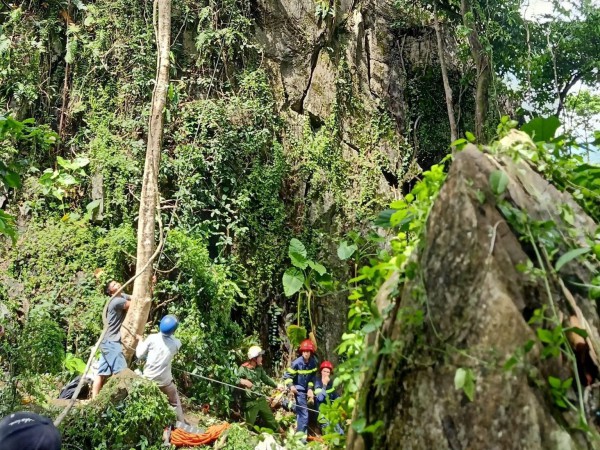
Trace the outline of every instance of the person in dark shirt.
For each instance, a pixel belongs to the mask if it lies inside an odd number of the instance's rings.
[[[22,411],[11,413],[0,421],[0,449],[5,450],[61,450],[61,435],[50,419],[31,412]]]
[[[131,302],[129,294],[120,293],[110,300],[107,310],[107,329],[103,339],[100,345],[101,354],[99,368],[93,384],[92,393],[92,398],[95,398],[109,376],[119,373],[127,367],[126,361],[122,351],[120,329],[125,317]],[[121,289],[121,284],[111,279],[107,284],[105,288],[105,293],[112,297]]]

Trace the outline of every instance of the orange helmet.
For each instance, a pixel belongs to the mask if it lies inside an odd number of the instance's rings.
[[[326,360],[321,363],[319,371],[321,372],[323,369],[328,368],[332,373],[333,371],[333,365],[330,361]]]
[[[309,351],[313,353],[315,352],[315,348],[313,342],[309,339],[305,339],[300,343],[298,351],[300,352]]]

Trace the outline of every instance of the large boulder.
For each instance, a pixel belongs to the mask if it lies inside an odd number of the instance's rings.
[[[493,156],[472,147],[456,155],[445,183],[431,211],[421,249],[414,257],[419,274],[404,284],[395,275],[382,286],[377,301],[380,311],[391,311],[381,329],[381,336],[394,340],[396,352],[378,355],[375,363],[364,377],[355,418],[362,417],[370,424],[382,419],[383,425],[377,433],[360,435],[351,430],[347,449],[553,449],[598,448],[594,420],[596,391],[590,386],[578,398],[577,383],[586,383],[585,367],[578,365],[579,378],[575,373],[569,344],[562,340],[563,355],[547,357],[549,344],[541,344],[539,330],[556,331],[557,324],[568,327],[573,317],[578,316],[577,324],[588,332],[584,356],[589,361],[596,354],[600,321],[596,306],[578,286],[589,282],[597,268],[591,263],[568,262],[556,277],[550,268],[567,249],[561,239],[566,239],[574,247],[585,245],[585,236],[594,234],[596,226],[568,194],[558,191],[524,161],[516,162],[508,156]],[[582,403],[589,431],[584,431],[577,412],[572,408],[561,407],[558,390],[553,392],[548,381],[550,377],[565,380],[573,378],[572,386],[563,390],[566,400],[577,407]],[[560,236],[557,253],[546,257],[541,244],[530,245],[529,229],[537,242]],[[490,188],[490,176],[500,170],[509,177],[506,190],[499,195]],[[474,378],[473,399],[454,384],[457,372]],[[376,353],[382,339],[369,336],[369,344]],[[532,145],[526,138],[516,135],[519,145]],[[415,310],[423,313],[423,321],[415,320]],[[511,211],[524,213],[508,220]],[[560,212],[571,211],[568,217]],[[546,267],[546,276],[539,268]]]

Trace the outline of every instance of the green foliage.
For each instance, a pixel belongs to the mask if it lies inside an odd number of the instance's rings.
[[[40,183],[43,187],[42,191],[44,195],[51,195],[62,202],[65,196],[67,196],[82,182],[76,177],[82,177],[86,175],[83,168],[89,164],[89,159],[80,157],[76,158],[72,161],[67,161],[58,155],[57,162],[61,169],[54,170],[50,168],[45,170],[39,180]]]
[[[45,373],[56,374],[62,370],[65,356],[64,347],[64,341],[65,337],[64,333],[57,323],[44,311],[39,308],[32,311],[23,330],[19,352],[20,357],[18,361],[19,372]]]
[[[562,255],[556,262],[554,270],[558,272],[564,265],[573,260],[584,254],[588,253],[591,249],[590,247],[585,247],[583,248],[578,248],[570,250]]]
[[[381,285],[396,271],[400,276],[399,283],[416,277],[418,269],[410,259],[412,254],[419,246],[432,205],[446,177],[443,165],[433,165],[430,170],[423,173],[423,177],[403,200],[398,200],[392,203],[390,212],[378,224],[393,228],[397,235],[391,240],[391,254],[383,252],[370,259],[369,263],[360,268],[356,277],[350,280],[356,286],[349,297],[348,330],[342,337],[342,342],[337,351],[345,360],[336,370],[335,385],[343,384],[344,392],[337,407],[342,407],[349,416],[356,406],[355,401],[361,376],[373,365],[380,354],[396,354],[402,351],[401,347],[388,338],[381,342],[379,353],[373,352],[371,347],[365,346],[365,337],[371,333],[377,333],[389,311],[378,312],[374,299]],[[399,316],[405,325],[406,330],[422,328],[423,323],[423,311],[405,311]],[[367,423],[365,418],[359,416],[359,424],[355,424],[363,433],[373,433],[381,424]],[[338,423],[340,412],[333,409],[331,418],[327,416],[329,423]],[[330,439],[339,440],[339,436],[332,435]]]
[[[315,0],[315,17],[319,20],[326,20],[329,16],[334,17],[335,13],[335,5],[333,5],[327,0]]]
[[[288,255],[294,267],[289,268],[284,272],[282,280],[285,296],[290,297],[298,293],[297,310],[296,318],[298,327],[300,326],[303,302],[305,300],[306,311],[308,314],[310,329],[314,331],[314,327],[312,316],[313,301],[320,295],[322,295],[331,289],[333,282],[331,275],[327,273],[327,269],[323,265],[308,258],[305,246],[297,238],[292,238],[289,245],[288,251]]]
[[[548,141],[538,141],[531,145],[527,144],[517,145],[509,149],[500,148],[498,143],[491,146],[498,151],[507,151],[513,158],[526,160],[535,165],[540,172],[559,189],[569,192],[577,202],[596,222],[600,222],[600,185],[597,181],[600,174],[600,165],[585,163],[582,156],[577,154],[578,145],[574,139],[568,135],[553,136],[559,124],[556,122],[556,118],[552,116],[546,119],[537,118],[524,125],[523,130],[532,136],[551,136]],[[504,129],[499,127],[500,135],[507,133],[509,129],[514,127],[517,123],[510,123],[509,118],[503,118]]]
[[[490,174],[489,181],[490,187],[492,191],[495,195],[499,195],[504,192],[509,182],[509,179],[505,172],[501,170],[496,170]]]
[[[168,403],[167,397],[161,392],[155,384],[140,377],[127,378],[127,395],[123,396],[118,393],[121,381],[113,377],[109,381],[95,401],[81,408],[75,408],[62,424],[61,431],[64,447],[72,446],[82,448],[125,450],[135,449],[158,450],[162,447],[162,435],[165,425],[171,423],[175,420],[175,413]]]
[[[560,120],[555,116],[550,116],[546,118],[537,117],[522,126],[521,130],[529,134],[534,142],[547,141],[551,141],[555,136],[556,132],[560,126]]]
[[[307,338],[307,332],[306,328],[294,324],[290,324],[286,330],[292,348],[297,348],[301,342]]]
[[[207,77],[206,82],[214,83],[214,75],[224,76],[226,70],[232,70],[228,65],[235,65],[253,58],[257,54],[256,45],[250,39],[253,22],[249,16],[250,2],[246,0],[239,1],[233,0],[227,0],[219,2],[211,0],[198,11],[198,33],[195,39],[195,46],[198,57],[196,63],[201,69],[212,72],[212,80]]]
[[[86,368],[86,362],[70,353],[67,353],[65,357],[64,363],[64,367],[69,373],[76,374],[80,374],[80,375],[84,373]]]
[[[568,404],[570,403],[567,396],[572,384],[574,378],[569,378],[563,381],[558,378],[550,376],[548,378],[548,382],[550,386],[550,391],[555,403],[560,407],[567,408]]]
[[[108,278],[123,279],[124,272],[127,268],[129,256],[124,252],[131,252],[131,243],[135,241],[132,229],[118,228],[101,234],[91,227],[68,221],[50,219],[44,223],[31,223],[19,244],[8,256],[12,263],[7,272],[0,272],[0,279],[18,287],[17,298],[26,298],[30,313],[45,317],[44,322],[68,331],[60,341],[61,351],[56,350],[57,360],[56,365],[62,366],[65,348],[83,359],[87,359],[89,347],[95,342],[102,326],[102,310],[106,299],[101,292],[102,282]],[[35,346],[37,332],[27,333],[27,324],[17,346]],[[7,303],[13,313],[21,309],[21,303]],[[99,273],[99,279],[94,278],[93,273]]]
[[[507,202],[499,201],[498,207],[512,227],[521,235],[521,239],[529,245],[534,256],[531,261],[521,265],[519,269],[544,285],[544,307],[535,311],[529,323],[535,326],[537,338],[543,349],[541,353],[542,358],[554,358],[560,361],[564,358],[571,366],[573,377],[563,382],[559,379],[551,376],[548,380],[550,391],[555,404],[562,408],[569,408],[576,412],[579,419],[579,425],[586,428],[587,420],[583,400],[583,395],[577,358],[568,340],[567,332],[576,333],[586,338],[587,332],[571,327],[565,327],[563,323],[563,314],[559,309],[560,298],[552,286],[563,283],[560,271],[578,258],[581,266],[591,269],[590,278],[594,275],[594,268],[598,263],[592,250],[595,237],[582,235],[582,231],[576,228],[573,210],[569,205],[558,205],[554,211],[548,211],[552,219],[541,221],[536,221]],[[564,136],[554,137],[555,132],[559,125],[556,118],[545,119],[539,118],[524,127],[531,136],[546,136],[550,141],[520,142],[508,148],[500,146],[497,151],[510,154],[515,159],[525,159],[543,173],[552,178],[557,186],[573,193],[575,198],[587,213],[596,218],[598,213],[597,205],[587,201],[570,189],[576,187],[569,178],[573,176],[568,170],[554,178],[558,168],[568,167],[581,157],[572,156],[569,147],[574,143]],[[566,397],[574,379],[578,401],[574,404]],[[518,358],[514,355],[505,365],[511,367],[517,363]],[[591,299],[594,291],[594,284],[583,286],[588,288],[588,294]],[[589,246],[581,247],[581,238],[588,240]],[[596,192],[589,190],[588,195],[597,196]],[[597,170],[592,165],[585,170]]]
[[[180,340],[186,343],[176,357],[176,367],[197,374],[236,384],[237,354],[230,349],[240,349],[242,340],[241,327],[231,320],[231,313],[239,294],[239,289],[232,281],[225,265],[215,264],[210,258],[203,238],[174,230],[169,233],[165,249],[166,258],[176,264],[177,270],[174,274],[174,278],[162,281],[157,288],[165,295],[172,299],[168,311],[177,315],[182,321],[177,333]],[[192,396],[199,402],[208,403],[218,410],[227,411],[233,393],[221,385],[207,382],[197,378],[190,378],[176,372],[179,386],[187,386],[187,393]]]
[[[474,401],[475,389],[475,383],[476,379],[471,369],[458,368],[455,373],[454,381],[455,389],[458,390],[462,390],[469,400],[470,401]]]
[[[44,126],[35,127],[33,119],[27,119],[21,122],[9,116],[0,115],[0,187],[4,186],[13,189],[21,187],[21,179],[19,174],[25,162],[20,160],[20,153],[26,148],[28,152],[35,152],[36,146],[46,149],[56,142],[57,135]],[[0,235],[5,235],[11,238],[14,244],[16,242],[17,234],[15,218],[11,215],[0,209]]]
[[[346,241],[342,241],[338,247],[337,252],[338,257],[342,260],[346,260],[350,258],[358,249],[357,245],[353,244],[349,245]]]
[[[259,440],[256,434],[250,432],[247,427],[241,425],[234,422],[227,431],[227,436],[225,446],[221,450],[253,450],[259,444]]]

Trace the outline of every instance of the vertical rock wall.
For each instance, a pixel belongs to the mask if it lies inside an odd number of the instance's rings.
[[[347,0],[324,2],[312,0],[258,0],[255,8],[256,36],[264,52],[264,63],[269,67],[280,114],[286,122],[285,146],[296,149],[301,159],[311,154],[312,139],[325,129],[327,134],[335,134],[334,144],[339,152],[328,160],[339,158],[344,169],[333,177],[331,168],[322,168],[320,176],[316,171],[307,176],[300,174],[295,181],[295,195],[302,206],[300,212],[307,225],[323,231],[330,236],[339,236],[352,227],[361,226],[367,212],[373,213],[386,208],[390,201],[400,196],[402,188],[419,170],[416,133],[421,118],[410,110],[408,68],[436,66],[434,36],[423,27],[411,33],[394,28],[399,16],[391,0]],[[317,309],[317,320],[328,325],[323,336],[327,356],[335,358],[333,350],[345,328],[346,295],[324,299]],[[327,13],[317,13],[319,5],[330,7]],[[443,91],[439,80],[440,104],[443,108]],[[446,146],[443,140],[439,148],[440,153],[445,152]],[[339,260],[332,260],[330,266],[339,265]],[[435,118],[445,124],[445,116]]]

